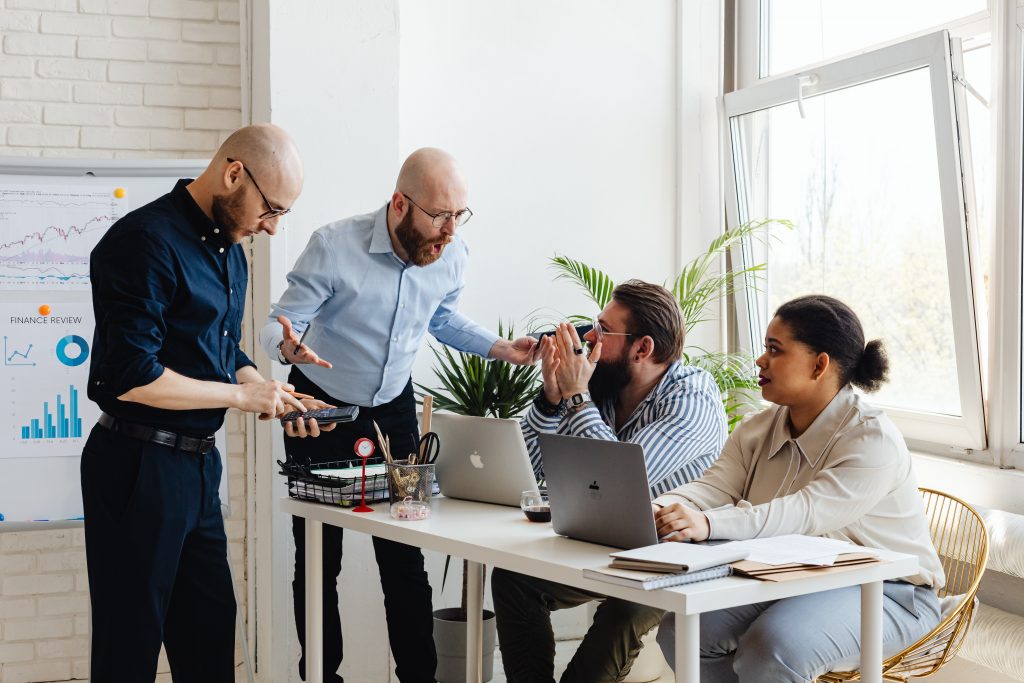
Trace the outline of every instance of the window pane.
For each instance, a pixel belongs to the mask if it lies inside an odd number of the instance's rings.
[[[883,338],[891,363],[890,381],[873,400],[888,406],[956,416],[962,415],[957,375],[928,68],[920,69],[808,99],[804,103],[806,118],[801,118],[796,103],[777,106],[731,119],[741,220],[764,217],[793,220],[797,227],[791,231],[773,229],[761,314],[764,322],[782,302],[799,295],[818,292],[834,296],[849,304],[860,316],[869,339]]]
[[[855,3],[836,0],[763,0],[762,6],[767,15],[766,28],[767,36],[762,36],[762,44],[767,44],[766,59],[760,70],[763,77],[785,72],[832,57],[860,50],[907,35],[942,25],[987,9],[985,0],[859,0]]]

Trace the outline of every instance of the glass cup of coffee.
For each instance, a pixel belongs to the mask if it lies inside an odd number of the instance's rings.
[[[551,522],[551,514],[549,502],[546,492],[542,492],[538,490],[528,490],[522,492],[521,501],[521,508],[528,519],[533,522]]]

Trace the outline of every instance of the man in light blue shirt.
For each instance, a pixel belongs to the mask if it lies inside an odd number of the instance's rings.
[[[376,441],[372,420],[389,436],[396,457],[415,451],[418,429],[410,375],[416,354],[427,332],[454,349],[520,364],[532,363],[536,341],[527,337],[508,342],[458,312],[468,248],[455,231],[473,215],[467,205],[467,186],[453,158],[439,149],[425,148],[414,152],[404,163],[390,201],[375,212],[330,223],[315,232],[288,277],[289,286],[272,310],[260,334],[261,345],[272,358],[295,365],[288,379],[297,389],[333,404],[360,406],[359,418],[313,440],[285,440],[288,458],[321,462],[353,458],[354,441],[365,436]],[[436,661],[432,637],[431,591],[419,549],[374,537],[373,541],[383,589],[390,642],[399,681],[433,681]],[[341,565],[342,529],[325,525],[323,543],[324,575],[324,670],[327,681],[342,682],[337,672],[343,653],[336,584]],[[305,671],[304,524],[295,517],[296,569],[293,585],[296,625],[303,652],[299,674]]]

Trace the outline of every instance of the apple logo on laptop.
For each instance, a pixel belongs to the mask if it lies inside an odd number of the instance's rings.
[[[588,487],[588,494],[592,499],[597,500],[601,499],[600,487],[595,479]]]
[[[477,451],[473,451],[469,456],[470,461],[473,467],[477,469],[484,469],[484,464],[481,457]]]

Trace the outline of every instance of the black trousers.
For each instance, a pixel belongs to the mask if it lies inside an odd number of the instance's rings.
[[[436,656],[432,634],[432,592],[424,566],[423,554],[418,548],[375,537],[372,540],[383,591],[390,646],[396,665],[396,675],[402,683],[434,682]],[[315,438],[302,439],[285,437],[285,449],[289,458],[316,463],[351,459],[359,461],[353,450],[355,441],[363,436],[377,441],[372,421],[376,421],[382,432],[389,437],[396,458],[414,451],[419,436],[411,381],[402,393],[389,403],[372,408],[362,407],[355,422],[340,424],[332,431]],[[343,659],[343,644],[337,592],[337,579],[341,570],[343,529],[324,524],[323,529],[323,670],[327,683],[344,683],[337,671]],[[302,651],[299,667],[301,675],[305,681],[305,526],[303,518],[293,517],[293,526],[296,551],[293,590],[296,627]],[[297,368],[293,368],[288,379],[299,392],[307,393],[338,406],[347,404],[329,396]]]
[[[203,456],[127,437],[96,425],[89,436],[81,460],[81,479],[84,507],[87,563],[92,611],[91,682],[96,683],[151,683],[155,679],[161,642],[165,647],[175,683],[234,683],[235,604],[227,558],[227,547],[218,489],[223,468],[216,448]]]

